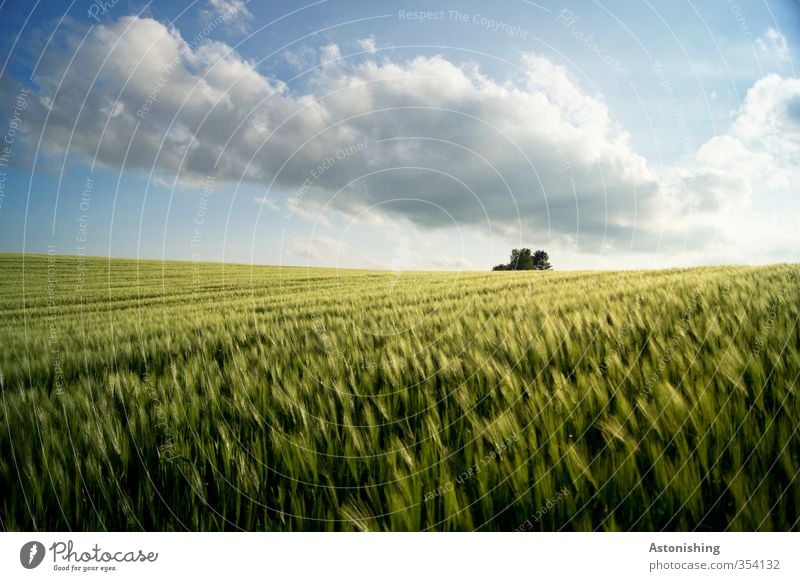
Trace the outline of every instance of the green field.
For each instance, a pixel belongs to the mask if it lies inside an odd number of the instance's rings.
[[[0,254],[0,384],[0,525],[3,529],[110,530],[794,530],[800,529],[800,444],[799,266],[731,267],[618,272],[405,273],[266,267]]]

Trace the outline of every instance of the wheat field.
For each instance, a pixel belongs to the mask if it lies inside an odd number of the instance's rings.
[[[564,530],[799,530],[800,500],[798,265],[608,272],[402,272],[291,268],[34,255],[0,254],[0,390],[0,525],[5,530],[366,530],[371,531]]]

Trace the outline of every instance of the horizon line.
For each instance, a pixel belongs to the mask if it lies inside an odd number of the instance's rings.
[[[233,262],[214,260],[204,260],[165,258],[139,257],[83,254],[74,254],[58,252],[32,252],[0,250],[0,256],[44,257],[55,256],[66,258],[103,260],[126,260],[140,262],[179,263],[230,266],[235,267],[292,268],[358,271],[373,272],[456,273],[528,272],[524,270],[493,271],[491,266],[485,270],[466,269],[460,270],[411,269],[409,270],[384,268],[350,267],[260,263],[256,262]],[[761,264],[722,263],[687,266],[670,266],[650,268],[578,269],[558,269],[554,267],[549,270],[530,270],[534,272],[645,272],[710,268],[758,268],[774,266],[799,266],[800,262],[772,262]]]

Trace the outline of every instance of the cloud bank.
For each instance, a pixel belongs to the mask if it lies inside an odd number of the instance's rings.
[[[728,133],[711,139],[701,147],[691,168],[656,168],[630,147],[628,134],[616,125],[606,103],[582,89],[563,68],[536,54],[524,54],[515,73],[504,79],[490,78],[475,64],[453,62],[441,56],[423,56],[399,62],[381,55],[373,39],[362,41],[359,59],[343,57],[337,45],[325,46],[296,82],[288,84],[222,43],[205,38],[184,39],[178,31],[150,18],[127,17],[94,28],[82,43],[77,32],[44,57],[38,71],[37,99],[28,113],[29,131],[43,135],[44,152],[57,159],[67,151],[114,169],[152,171],[194,184],[212,174],[218,182],[258,184],[264,188],[258,202],[310,218],[338,211],[353,217],[367,210],[384,217],[406,218],[422,229],[472,227],[509,236],[567,241],[579,247],[652,251],[688,245],[700,247],[723,232],[718,213],[752,203],[754,184],[781,191],[797,181],[800,114],[800,81],[768,75],[751,88]],[[234,1],[242,22],[249,19],[245,5]]]

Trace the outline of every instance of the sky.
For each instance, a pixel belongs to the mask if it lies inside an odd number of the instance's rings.
[[[0,1],[0,251],[406,270],[486,270],[507,260],[512,247],[546,249],[556,269],[621,269],[798,261],[800,157],[800,0],[670,2],[508,1],[387,1],[105,0]]]

